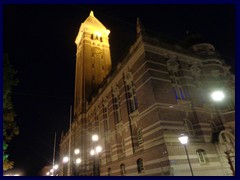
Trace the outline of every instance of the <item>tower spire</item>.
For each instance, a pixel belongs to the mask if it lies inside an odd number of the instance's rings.
[[[143,35],[141,34],[145,31],[141,21],[140,20],[138,16],[137,18],[136,29],[137,33],[137,37],[140,37],[138,36]]]
[[[94,13],[91,9],[90,16],[94,16]]]

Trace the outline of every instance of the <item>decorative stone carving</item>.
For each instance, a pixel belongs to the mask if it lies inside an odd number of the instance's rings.
[[[131,124],[135,124],[136,127],[138,127],[139,115],[139,114],[138,110],[136,110],[129,115],[131,122]]]
[[[179,70],[179,64],[176,60],[172,59],[171,59],[167,61],[167,66],[168,70],[176,72]]]
[[[126,74],[125,72],[125,80],[126,84],[128,84],[132,82],[133,80],[133,76],[131,72],[127,72]]]
[[[201,71],[202,70],[198,67],[200,66],[195,65],[192,65],[190,69],[193,76],[199,77],[198,76],[200,75]]]
[[[123,128],[123,124],[121,120],[120,122],[116,124],[116,128],[118,133],[122,136],[123,131],[124,129]]]
[[[114,85],[112,88],[113,94],[115,97],[119,95],[119,89],[117,85]]]
[[[108,105],[108,99],[109,98],[105,97],[103,99],[103,105],[106,106]]]
[[[106,141],[110,143],[111,137],[111,131],[109,130],[105,132],[105,135]]]

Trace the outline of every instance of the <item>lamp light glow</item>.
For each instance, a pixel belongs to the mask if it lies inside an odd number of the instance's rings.
[[[66,155],[63,159],[63,163],[67,163],[69,160],[69,159]]]
[[[181,134],[181,135],[178,139],[181,143],[182,144],[184,145],[188,143],[188,136],[187,136],[183,134]]]
[[[223,92],[221,91],[215,91],[211,94],[211,98],[215,101],[222,101],[224,98],[225,97]]]

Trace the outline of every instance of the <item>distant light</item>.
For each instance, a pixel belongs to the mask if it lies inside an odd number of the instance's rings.
[[[93,149],[90,151],[90,155],[92,155],[92,157],[95,153],[95,151]]]
[[[92,141],[98,141],[99,138],[98,135],[94,134],[93,136],[92,134]]]
[[[178,138],[182,145],[183,144],[184,145],[188,143],[188,136],[181,134],[182,135]]]
[[[101,146],[97,146],[96,149],[97,154],[98,153],[102,151],[102,147]]]
[[[50,173],[51,172],[47,172],[46,175],[49,175]]]
[[[76,164],[80,164],[81,163],[81,159],[79,158],[76,159]]]
[[[173,106],[169,106],[169,108],[173,108]]]
[[[54,170],[58,169],[59,166],[56,164],[56,166],[55,164],[53,168],[56,169]]]
[[[215,91],[211,94],[211,98],[215,101],[222,101],[224,98],[225,97],[223,92],[221,91]]]
[[[74,153],[76,154],[76,155],[80,153],[80,150],[79,149],[75,149]]]
[[[63,159],[63,163],[67,163],[69,160],[69,159],[66,155]]]
[[[50,172],[53,173],[54,169],[51,169]]]

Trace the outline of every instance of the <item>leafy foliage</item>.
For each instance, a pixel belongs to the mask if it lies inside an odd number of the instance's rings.
[[[15,114],[12,102],[12,98],[11,94],[12,90],[12,87],[17,85],[18,84],[18,80],[14,79],[14,74],[15,76],[16,72],[12,67],[10,63],[7,55],[5,54],[3,60],[4,58],[4,62],[3,71],[4,71],[3,78],[3,170],[5,171],[9,169],[13,168],[13,166],[14,162],[8,160],[8,154],[6,154],[8,144],[12,139],[14,136],[19,134],[19,129],[15,121],[14,120]]]

